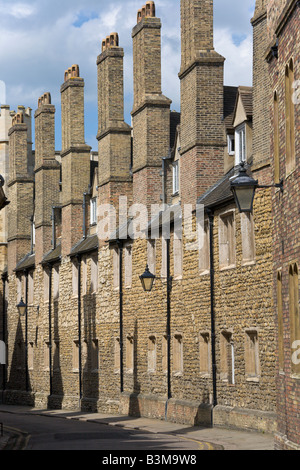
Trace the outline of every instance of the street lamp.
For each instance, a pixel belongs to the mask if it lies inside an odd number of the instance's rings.
[[[145,292],[151,292],[156,276],[151,273],[148,266],[147,264],[145,272],[140,276],[140,281],[141,279],[142,286]]]
[[[22,297],[21,300],[17,306],[18,310],[20,316],[24,316],[26,312],[27,305],[24,303]]]
[[[230,186],[237,206],[240,213],[243,212],[252,212],[253,208],[253,204],[255,192],[257,188],[266,188],[275,187],[280,188],[283,193],[283,181],[277,184],[271,185],[259,185],[257,180],[254,180],[251,176],[247,175],[245,166],[245,162],[241,162],[239,168],[239,172],[236,178],[232,179]]]

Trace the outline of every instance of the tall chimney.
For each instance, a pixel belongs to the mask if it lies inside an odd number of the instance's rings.
[[[31,245],[31,220],[33,213],[34,199],[34,178],[30,169],[30,164],[28,156],[28,128],[24,121],[24,112],[17,112],[13,118],[12,122],[12,126],[9,131],[9,158],[10,178],[8,182],[8,196],[10,203],[8,207],[8,273],[11,274],[15,268],[17,264],[26,254],[30,253]]]
[[[222,176],[224,165],[225,129],[223,119],[223,92],[224,88],[223,77],[224,58],[213,49],[213,0],[181,0],[181,26],[182,58],[179,76],[181,83],[181,118],[180,133],[181,145],[180,176],[181,198],[183,203],[195,204],[198,197],[202,194]]]
[[[65,80],[61,88],[62,128],[62,150],[61,154],[62,176],[62,256],[66,256],[70,253],[71,249],[83,236],[82,226],[83,214],[83,193],[87,191],[90,181],[90,157],[91,147],[85,144],[84,135],[84,80],[79,75],[79,65],[74,65],[65,71]]]
[[[149,208],[152,203],[157,204],[161,203],[161,179],[160,174],[163,158],[168,156],[170,144],[170,108],[171,100],[162,95],[161,84],[161,20],[155,16],[155,2],[147,2],[145,6],[138,12],[137,23],[132,32],[133,46],[134,104],[132,112],[133,136],[133,192],[134,202],[144,204]]]
[[[98,200],[99,204],[113,204],[118,214],[119,202],[119,196],[126,196],[130,205],[132,201],[132,178],[130,173],[131,157],[131,127],[124,122],[124,103],[123,62],[124,53],[123,48],[119,47],[119,38],[117,33],[112,33],[102,41],[102,53],[97,57],[98,77],[98,117],[99,127],[97,136],[99,161]]]
[[[50,93],[46,93],[38,99],[38,108],[35,113],[35,228],[36,232],[35,243],[35,258],[36,264],[40,263],[47,252],[51,250],[52,244],[52,206],[58,205],[59,201],[60,166],[55,157],[55,106],[51,104],[51,97]]]

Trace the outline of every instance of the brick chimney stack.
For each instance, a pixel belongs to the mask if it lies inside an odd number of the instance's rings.
[[[181,0],[181,27],[182,59],[179,77],[181,81],[181,124],[180,128],[181,150],[180,182],[182,203],[195,204],[198,197],[202,194],[223,175],[224,161],[224,148],[226,144],[225,131],[223,120],[223,95],[224,85],[223,78],[224,58],[213,49],[213,0]]]
[[[160,173],[162,166],[162,159],[168,155],[170,143],[170,110],[171,100],[162,95],[161,82],[161,20],[155,16],[155,3],[150,1],[137,13],[137,23],[132,32],[133,47],[134,104],[132,112],[133,136],[133,188],[134,202],[144,204],[150,209],[151,203],[161,204],[161,180]]]
[[[8,207],[8,218],[9,222],[8,229],[8,273],[11,275],[17,264],[24,256],[30,252],[31,244],[31,218],[33,214],[34,194],[34,180],[28,156],[28,128],[25,119],[24,113],[20,111],[13,116],[12,125],[8,133],[9,137],[9,157],[10,179],[8,182],[8,196],[10,203]]]
[[[62,257],[69,254],[73,245],[79,241],[83,235],[82,227],[83,213],[83,193],[87,191],[90,183],[90,156],[91,148],[85,144],[84,133],[84,80],[79,76],[79,65],[74,65],[65,71],[65,78],[61,90],[62,128],[62,150],[61,154],[62,176]]]
[[[50,93],[46,93],[38,99],[38,108],[35,113],[35,225],[36,233],[35,256],[36,264],[40,263],[47,252],[51,250],[52,234],[52,206],[59,204],[59,194],[60,166],[55,157],[55,106],[51,104],[51,97]]]
[[[128,124],[124,122],[124,94],[123,63],[124,53],[123,48],[119,47],[119,38],[117,33],[112,33],[102,41],[102,53],[97,57],[98,79],[98,117],[99,127],[97,136],[99,161],[98,200],[99,204],[112,204],[118,213],[118,208],[119,196],[127,196],[129,205],[132,201],[132,178],[130,173],[131,159],[131,128]]]

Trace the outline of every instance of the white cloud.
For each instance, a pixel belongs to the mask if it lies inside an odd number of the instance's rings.
[[[24,3],[10,1],[9,4],[8,4],[4,2],[0,2],[0,5],[1,15],[4,15],[11,16],[17,19],[23,19],[27,18],[35,13],[36,10],[34,6]]]
[[[14,109],[19,104],[36,109],[38,97],[48,90],[51,94],[53,102],[57,108],[57,118],[59,122],[60,100],[60,86],[63,82],[64,70],[74,63],[78,64],[86,85],[85,96],[87,115],[87,136],[97,135],[97,79],[96,60],[101,51],[101,40],[113,31],[119,32],[120,44],[125,50],[124,64],[125,114],[129,123],[132,106],[133,73],[132,68],[132,43],[131,32],[136,22],[137,11],[145,2],[141,0],[85,0],[84,4],[81,0],[34,0],[30,2],[10,0],[5,2],[0,0],[0,63],[5,64],[0,71],[0,80],[5,81],[8,104]],[[252,29],[250,21],[254,0],[215,0],[215,49],[226,58],[225,67],[225,84],[232,85],[244,84],[251,85],[252,47]],[[180,67],[180,0],[156,0],[156,11],[162,22],[162,92],[173,101],[172,109],[180,110],[180,85],[178,74]],[[243,38],[237,44],[236,37]],[[58,139],[60,129],[58,123]]]

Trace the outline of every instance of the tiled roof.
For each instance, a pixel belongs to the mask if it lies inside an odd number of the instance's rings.
[[[232,169],[214,185],[200,197],[199,197],[196,204],[203,204],[205,207],[210,208],[230,201],[234,199],[232,192],[230,188],[230,179],[235,173],[234,169]]]
[[[95,235],[89,236],[79,241],[72,249],[70,255],[71,257],[76,255],[85,253],[97,250],[99,245],[98,242],[98,236],[96,233]]]
[[[54,249],[47,253],[43,259],[42,264],[53,263],[61,260],[61,244],[58,244],[55,249]]]
[[[14,271],[17,272],[18,272],[30,269],[35,267],[35,254],[33,253],[29,253],[18,263]]]
[[[247,118],[250,119],[252,118],[253,110],[253,91],[252,87],[248,87],[240,86],[239,88],[239,92],[244,108]]]

